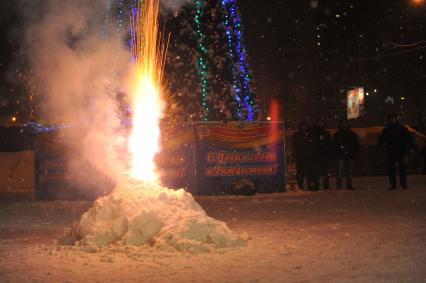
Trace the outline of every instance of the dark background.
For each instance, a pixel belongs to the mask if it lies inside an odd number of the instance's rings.
[[[397,47],[392,44],[412,44],[426,39],[425,26],[426,13],[425,4],[417,6],[406,0],[387,1],[383,0],[365,1],[341,0],[327,1],[273,1],[274,5],[267,5],[262,1],[240,1],[245,27],[246,40],[250,53],[259,95],[276,97],[280,100],[286,120],[292,127],[300,119],[307,117],[311,120],[323,115],[331,120],[330,126],[335,126],[333,119],[344,117],[346,112],[345,106],[346,90],[353,86],[363,86],[370,95],[366,99],[366,115],[353,123],[362,126],[384,124],[386,112],[396,112],[411,125],[420,127],[423,122],[422,112],[426,105],[426,49],[412,51],[413,47]],[[425,42],[413,48],[426,46]]]
[[[363,118],[353,121],[357,126],[381,125],[385,120],[385,114],[390,111],[397,112],[408,124],[421,129],[424,123],[423,112],[426,107],[426,53],[425,32],[426,4],[414,5],[408,0],[376,0],[372,1],[362,0],[285,1],[281,0],[255,1],[238,1],[243,19],[245,40],[250,58],[250,63],[258,95],[266,109],[273,98],[280,102],[282,116],[289,126],[293,126],[301,119],[313,120],[320,116],[327,117],[330,126],[335,126],[335,120],[345,116],[345,106],[346,90],[354,86],[363,86],[370,95],[366,99],[366,113]],[[22,31],[19,27],[20,19],[17,12],[15,1],[3,0],[0,4],[0,115],[2,125],[8,122],[11,115],[17,115],[19,123],[30,119],[29,101],[30,97],[27,87],[22,83],[22,71],[25,67],[19,42]]]

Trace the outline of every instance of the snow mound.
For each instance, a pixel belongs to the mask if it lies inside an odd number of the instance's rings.
[[[209,217],[206,213],[190,194],[182,189],[176,191],[153,184],[132,181],[116,188],[110,195],[97,199],[92,206],[71,229],[65,236],[57,242],[62,245],[104,246],[114,244],[130,245],[135,246],[148,245],[164,250],[172,248],[179,251],[202,252],[208,252],[218,248],[224,248],[244,246],[247,237],[237,236],[228,228],[226,224]]]

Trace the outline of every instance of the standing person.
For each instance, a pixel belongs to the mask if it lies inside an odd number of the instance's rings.
[[[309,127],[307,123],[303,121],[304,122],[300,122],[298,129],[294,134],[292,140],[292,151],[293,157],[296,163],[296,176],[298,187],[303,190],[304,185],[304,181],[307,176],[309,159],[308,152],[308,127]]]
[[[309,190],[319,190],[320,182],[321,177],[324,190],[329,190],[329,178],[330,174],[329,165],[331,159],[331,135],[325,128],[324,118],[321,118],[316,121],[314,126],[309,130],[309,136],[308,147],[312,150],[313,156],[312,164],[310,166],[310,179],[308,176],[309,186]]]
[[[338,131],[334,134],[333,141],[333,145],[337,159],[336,187],[339,191],[342,187],[343,183],[343,174],[346,178],[346,189],[354,189],[352,181],[353,171],[353,166],[354,160],[358,157],[359,153],[359,142],[358,135],[353,131],[351,129],[349,121],[346,119],[342,119],[339,123]]]
[[[379,147],[385,145],[390,186],[389,190],[393,190],[397,188],[396,177],[396,166],[398,166],[399,172],[399,181],[402,189],[407,189],[406,168],[406,163],[407,155],[413,148],[413,139],[411,134],[406,127],[399,123],[397,114],[392,113],[387,116],[388,123],[383,130],[378,140]]]

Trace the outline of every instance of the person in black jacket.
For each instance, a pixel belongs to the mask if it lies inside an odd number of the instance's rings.
[[[299,189],[303,189],[304,181],[307,176],[309,160],[308,141],[308,124],[305,122],[300,122],[298,129],[294,134],[292,139],[292,143],[293,157],[296,163],[296,176],[297,182]]]
[[[310,128],[309,133],[308,148],[312,155],[311,161],[309,167],[308,181],[310,190],[319,190],[320,179],[322,178],[322,182],[324,190],[329,190],[329,180],[330,174],[329,165],[331,158],[331,137],[329,132],[325,128],[324,118],[321,118],[316,121],[314,126]]]
[[[409,151],[413,149],[413,139],[411,134],[407,128],[399,123],[397,115],[393,113],[388,115],[388,123],[379,137],[378,144],[381,148],[385,144],[388,169],[388,173],[390,185],[390,189],[392,190],[397,188],[396,179],[396,166],[398,166],[399,172],[399,179],[402,189],[407,189],[406,168],[406,161]]]
[[[358,157],[359,153],[359,145],[358,136],[355,132],[351,130],[349,121],[346,119],[342,119],[339,124],[339,130],[334,134],[333,141],[333,145],[337,159],[336,186],[339,191],[342,188],[343,174],[345,174],[346,180],[346,189],[354,189],[352,181],[353,171],[353,166],[354,160]]]

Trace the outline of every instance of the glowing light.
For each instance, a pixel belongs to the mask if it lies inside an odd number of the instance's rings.
[[[162,82],[165,57],[167,46],[162,43],[162,36],[159,32],[159,25],[158,21],[159,11],[159,0],[150,0],[143,3],[139,2],[133,11],[133,16],[131,20],[132,32],[132,56],[135,61],[132,84],[132,91],[130,98],[132,106],[133,122],[132,132],[129,141],[129,149],[131,156],[131,163],[130,174],[134,178],[146,181],[157,181],[156,166],[154,160],[155,155],[159,150],[159,142],[160,134],[159,121],[162,116],[164,105],[162,95],[164,90]]]
[[[268,116],[267,119],[269,121],[271,121],[271,117]]]
[[[17,120],[18,119],[14,116],[13,117],[12,115],[11,120],[14,124]]]
[[[199,57],[197,61],[199,69],[201,81],[201,100],[202,107],[204,111],[204,120],[208,120],[209,107],[207,103],[207,93],[206,95],[207,87],[207,81],[206,77],[207,69],[204,57],[206,50],[204,43],[205,36],[202,31],[201,26],[200,20],[201,14],[201,0],[196,0],[195,4],[196,8],[196,13],[195,17],[196,29],[198,40],[198,45]]]
[[[224,12],[224,18],[225,34],[227,39],[228,49],[228,53],[233,63],[232,69],[233,73],[233,87],[238,108],[237,109],[238,115],[242,118],[246,119],[250,121],[253,119],[253,112],[255,104],[253,98],[253,94],[250,88],[250,78],[248,72],[247,56],[242,37],[242,25],[241,17],[238,12],[237,6],[234,0],[222,0],[221,5]],[[243,117],[242,112],[241,113],[243,107],[247,110],[247,114]]]
[[[416,6],[420,5],[423,5],[425,2],[425,0],[411,0],[411,1],[413,5],[418,5]]]

